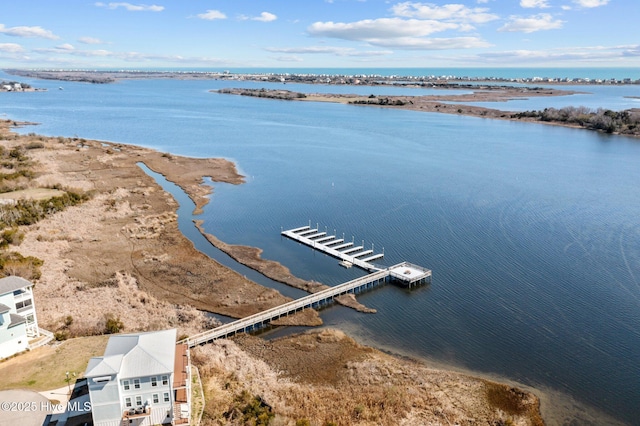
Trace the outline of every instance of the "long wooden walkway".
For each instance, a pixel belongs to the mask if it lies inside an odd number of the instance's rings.
[[[297,241],[357,266],[372,273],[338,285],[227,324],[189,337],[179,343],[186,343],[190,348],[243,332],[248,332],[258,329],[276,319],[309,308],[317,308],[331,302],[334,298],[347,293],[357,293],[369,288],[384,284],[390,281],[398,281],[410,287],[422,283],[430,282],[432,274],[431,270],[406,262],[389,267],[377,266],[369,262],[383,256],[383,254],[371,255],[374,250],[363,250],[363,246],[352,247],[354,242],[344,243],[344,238],[337,238],[333,235],[326,236],[327,232],[321,232],[308,226],[282,231],[282,234]],[[360,259],[363,255],[368,257]]]
[[[318,307],[330,302],[334,298],[341,295],[352,292],[358,292],[366,288],[373,287],[377,285],[384,284],[390,275],[390,270],[382,270],[321,291],[267,310],[221,326],[189,337],[182,342],[192,347],[209,342],[221,338],[227,337],[237,333],[251,331],[273,320],[302,310],[306,308],[313,308]]]
[[[306,308],[316,308],[329,303],[336,297],[348,293],[357,293],[369,288],[385,284],[391,280],[401,281],[411,287],[419,283],[431,282],[431,271],[407,262],[399,264],[341,284],[267,310],[221,326],[189,337],[181,342],[187,344],[192,347],[237,334],[237,333],[253,331],[276,319],[302,310]]]

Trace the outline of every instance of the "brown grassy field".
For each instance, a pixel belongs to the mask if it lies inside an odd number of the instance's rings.
[[[194,348],[192,358],[201,371],[207,402],[203,425],[244,424],[247,415],[270,420],[269,425],[407,425],[475,425],[479,424],[537,426],[544,424],[539,412],[539,401],[535,396],[508,386],[458,373],[431,369],[419,362],[395,358],[373,349],[359,345],[339,330],[322,330],[269,341],[244,335],[231,340],[219,340],[210,346]]]
[[[0,363],[0,390],[15,389],[26,389],[41,391],[60,388],[66,385],[66,372],[70,372],[71,376],[78,378],[84,373],[90,357],[102,355],[106,346],[108,336],[93,336],[67,340],[54,346],[45,346],[12,358]]]

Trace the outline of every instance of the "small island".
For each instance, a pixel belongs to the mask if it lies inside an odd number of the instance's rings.
[[[47,89],[38,89],[33,87],[26,83],[14,81],[2,81],[0,84],[0,92],[29,92],[40,91],[44,91]]]
[[[599,131],[604,133],[640,137],[640,109],[631,109],[623,111],[615,111],[600,108],[595,110],[585,107],[546,108],[540,111],[515,112],[462,104],[465,102],[494,102],[520,98],[569,95],[577,92],[539,88],[524,88],[508,86],[488,86],[489,88],[479,88],[470,94],[456,95],[436,95],[414,96],[369,95],[313,93],[309,94],[278,89],[257,89],[235,88],[217,90],[212,92],[279,100],[329,102],[390,108],[395,108],[426,112],[434,112],[505,120],[533,122]]]

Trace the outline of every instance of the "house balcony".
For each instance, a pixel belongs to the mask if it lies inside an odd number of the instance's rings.
[[[151,416],[151,406],[145,406],[143,407],[138,407],[134,408],[134,407],[128,409],[124,411],[123,416],[123,420],[133,420]]]
[[[188,403],[182,402],[174,402],[173,413],[174,414],[173,421],[174,425],[190,425],[190,408]]]
[[[29,291],[22,291],[21,293],[17,294],[14,293],[14,302],[17,302],[22,301],[26,299],[32,299],[33,295],[32,291],[28,290]]]

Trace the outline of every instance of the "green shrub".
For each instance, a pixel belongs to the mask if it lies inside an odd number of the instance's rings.
[[[34,149],[39,149],[44,148],[44,144],[40,142],[31,142],[24,147],[29,150]]]
[[[69,334],[68,330],[59,330],[54,333],[54,336],[55,340],[60,341],[68,340]]]
[[[40,259],[32,256],[25,257],[19,253],[15,252],[7,252],[0,254],[0,276],[7,276],[14,275],[22,277],[28,280],[36,280],[40,278],[41,274],[40,268],[44,262]]]
[[[105,334],[114,334],[120,332],[124,327],[124,325],[118,317],[116,317],[112,314],[108,313],[109,314],[105,314],[105,331],[104,329]]]
[[[227,419],[242,417],[243,424],[248,425],[263,426],[267,426],[271,420],[276,416],[271,407],[263,401],[261,397],[257,396],[253,396],[244,390],[238,395],[237,395],[229,411],[224,414]]]
[[[0,235],[0,248],[6,248],[9,244],[15,245],[19,245],[23,241],[24,237],[24,233],[19,231],[18,227],[12,227],[14,228],[4,230]]]

